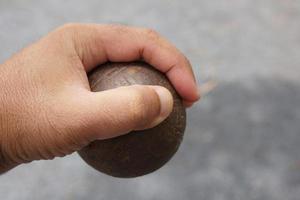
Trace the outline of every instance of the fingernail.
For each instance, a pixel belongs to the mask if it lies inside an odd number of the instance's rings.
[[[159,116],[155,119],[152,125],[152,127],[153,127],[159,124],[167,118],[172,111],[173,107],[173,99],[172,95],[169,90],[163,87],[159,86],[151,86],[151,88],[153,88],[158,95],[160,100],[160,112]]]

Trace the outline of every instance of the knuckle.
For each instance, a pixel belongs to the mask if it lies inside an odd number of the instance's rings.
[[[112,23],[114,24],[107,24],[107,27],[114,29],[126,29],[129,28],[125,25],[120,24],[116,23]]]
[[[152,39],[156,39],[154,40],[159,39],[160,35],[156,30],[149,28],[147,28],[144,30],[146,34],[147,35]]]
[[[82,27],[83,25],[79,23],[67,23],[57,28],[54,32],[55,33],[61,38],[64,38],[65,35],[69,35],[75,33],[77,32],[75,31],[82,29]]]
[[[130,106],[131,111],[132,121],[139,127],[143,127],[150,123],[155,117],[159,114],[160,108],[159,100],[154,90],[152,89],[141,86],[136,86],[135,90],[132,92],[131,101],[131,108]]]
[[[72,23],[67,23],[69,24],[65,24],[61,26],[60,26],[57,28],[52,32],[48,35],[48,38],[50,38],[50,42],[53,43],[53,41],[56,41],[58,43],[62,43],[62,41],[67,41],[65,40],[72,37],[69,36],[72,36],[76,25]]]
[[[129,27],[125,25],[119,24],[110,24],[106,25],[107,28],[117,32],[120,33],[125,33],[129,31]]]
[[[72,30],[76,29],[82,25],[79,23],[67,23],[58,28],[61,30],[68,31],[68,30]]]
[[[132,120],[137,123],[145,120],[145,119],[147,115],[145,107],[146,107],[146,100],[143,94],[143,92],[141,88],[137,87],[132,91],[131,96],[131,102],[130,109],[132,117]]]

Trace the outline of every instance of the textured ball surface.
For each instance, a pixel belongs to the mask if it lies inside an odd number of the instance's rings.
[[[146,85],[158,85],[166,87],[172,93],[174,101],[173,111],[167,119],[157,126],[150,129],[139,131],[133,131],[128,134],[110,139],[94,141],[77,153],[91,166],[101,172],[116,177],[135,177],[144,175],[152,172],[163,166],[176,152],[182,140],[186,124],[186,113],[179,96],[165,75],[155,69],[147,64],[140,62],[133,63],[108,63],[100,66],[89,74],[89,80],[92,91],[96,92],[111,89],[122,86],[126,86],[135,84]]]

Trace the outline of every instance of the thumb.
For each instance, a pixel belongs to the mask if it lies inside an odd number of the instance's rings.
[[[133,130],[140,130],[154,127],[166,119],[171,112],[173,107],[173,99],[171,93],[166,88],[159,86],[132,85],[132,86],[121,87],[100,92],[91,92],[89,100],[86,105],[85,110],[85,121],[89,124],[86,126],[91,136],[91,140],[112,138],[129,132]]]

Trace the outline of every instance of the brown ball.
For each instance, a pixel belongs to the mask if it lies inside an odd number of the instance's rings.
[[[96,92],[115,88],[120,86],[124,86],[136,84],[145,85],[160,85],[169,89],[173,96],[174,102],[173,111],[167,119],[157,126],[150,129],[139,131],[133,131],[128,134],[110,139],[94,141],[84,148],[79,151],[79,154],[89,165],[103,173],[116,177],[135,177],[144,175],[152,172],[163,166],[166,162],[170,160],[177,150],[182,140],[186,124],[186,113],[179,96],[165,75],[147,64],[139,62],[133,63],[108,63],[98,67],[89,74],[89,80],[92,91]]]

